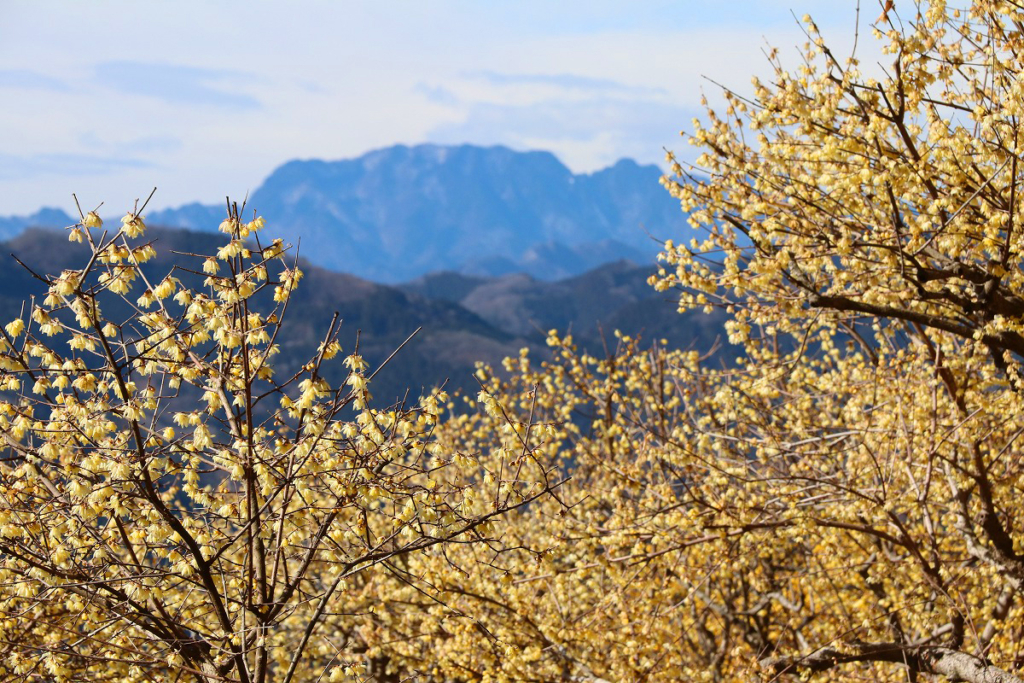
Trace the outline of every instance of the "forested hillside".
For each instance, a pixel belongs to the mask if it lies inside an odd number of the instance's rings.
[[[581,346],[598,353],[615,342],[615,330],[652,341],[665,339],[670,345],[704,351],[717,350],[723,359],[735,353],[723,342],[722,316],[676,315],[674,298],[656,292],[646,283],[653,269],[623,262],[601,267],[581,276],[550,283],[523,274],[497,278],[474,277],[451,273],[435,274],[396,288],[314,266],[300,259],[305,278],[288,307],[290,333],[281,340],[280,370],[293,372],[317,348],[335,311],[340,316],[342,345],[352,349],[358,336],[361,354],[376,367],[419,327],[420,331],[375,380],[377,397],[388,402],[440,385],[475,391],[478,383],[472,378],[476,361],[494,364],[524,348],[543,354],[548,329],[573,330]],[[55,275],[78,264],[83,247],[67,241],[65,233],[35,229],[0,245],[7,267],[0,268],[0,319],[18,318],[24,299],[41,284],[14,257],[41,275]],[[147,233],[159,255],[146,268],[162,277],[179,261],[178,253],[208,253],[220,242],[219,234],[167,228],[151,228]],[[176,276],[189,286],[201,288],[202,275],[176,270]],[[109,312],[127,319],[130,310],[123,306]]]
[[[519,152],[503,147],[421,145],[412,147],[399,145],[368,153],[355,159],[290,161],[273,170],[265,181],[250,193],[248,204],[273,219],[281,235],[315,265],[377,282],[398,283],[433,272],[449,270],[492,277],[521,271],[548,282],[579,274],[605,263],[627,258],[638,264],[652,264],[661,240],[683,223],[682,213],[657,185],[662,170],[626,159],[592,174],[575,174],[548,152]],[[213,232],[226,213],[223,203],[194,203],[177,208],[146,212],[150,224]],[[0,237],[12,237],[29,226],[62,228],[75,222],[66,212],[48,208],[29,216],[0,218]]]

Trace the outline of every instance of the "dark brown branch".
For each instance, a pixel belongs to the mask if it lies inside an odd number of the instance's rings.
[[[792,675],[827,671],[841,665],[855,663],[894,663],[906,665],[912,672],[945,677],[951,681],[962,681],[966,683],[1024,683],[1024,679],[997,667],[986,661],[963,652],[948,648],[923,646],[913,647],[902,646],[896,643],[854,643],[846,650],[830,647],[821,648],[805,655],[787,655],[763,658],[759,662],[760,667],[775,676]]]

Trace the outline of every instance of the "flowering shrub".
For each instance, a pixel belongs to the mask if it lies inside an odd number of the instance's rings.
[[[432,436],[448,399],[444,391],[426,395],[414,406],[371,407],[371,370],[357,350],[344,354],[336,319],[327,327],[317,354],[294,376],[276,378],[272,362],[287,321],[288,300],[303,275],[278,239],[264,245],[262,217],[246,221],[236,205],[220,227],[226,242],[214,256],[186,256],[170,273],[150,273],[145,265],[156,253],[139,210],[125,215],[118,230],[107,233],[97,212],[85,214],[69,235],[86,247],[81,268],[41,278],[45,293],[0,332],[0,430],[5,446],[0,469],[0,626],[4,653],[0,666],[4,679],[93,680],[313,680],[327,672],[336,678],[361,651],[324,638],[321,625],[347,611],[348,596],[398,558],[456,542],[483,542],[489,521],[550,491],[546,471],[534,460],[496,482],[484,481],[474,455],[451,453]],[[348,373],[342,386],[329,386],[321,369],[341,361]],[[184,287],[185,275],[203,277],[201,288]],[[130,313],[114,321],[103,311],[117,307]],[[502,496],[492,499],[488,492],[500,485]]]

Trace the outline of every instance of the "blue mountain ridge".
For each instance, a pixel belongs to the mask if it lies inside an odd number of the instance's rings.
[[[72,225],[77,221],[59,208],[45,207],[33,214],[26,216],[18,216],[0,217],[0,239],[9,239],[21,234],[27,227],[40,227],[59,228]]]
[[[248,205],[268,220],[267,233],[299,246],[299,253],[317,265],[383,283],[404,282],[434,271],[451,270],[473,275],[497,276],[520,271],[545,281],[577,275],[604,263],[625,259],[640,263],[651,263],[660,246],[657,241],[681,230],[683,218],[676,203],[658,183],[662,172],[654,165],[642,166],[627,158],[591,174],[574,174],[551,153],[539,151],[522,152],[503,147],[397,145],[339,161],[297,160],[280,165],[249,198]],[[215,231],[225,214],[224,205],[192,203],[173,209],[147,212],[147,224]],[[11,237],[27,226],[62,227],[75,221],[58,210],[46,209],[30,217],[0,219],[0,237]]]

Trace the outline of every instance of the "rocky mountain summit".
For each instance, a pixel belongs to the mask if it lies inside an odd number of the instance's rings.
[[[626,259],[636,263],[650,263],[659,248],[658,240],[678,233],[684,223],[677,204],[659,185],[660,169],[625,160],[592,174],[574,174],[549,152],[518,152],[504,147],[397,145],[341,161],[297,160],[280,165],[249,198],[248,205],[267,219],[270,232],[297,246],[301,255],[317,265],[381,283],[401,283],[437,271],[454,271],[469,275],[499,276],[522,271],[537,279],[551,281],[580,274],[605,263]],[[224,205],[193,203],[172,209],[147,212],[147,224],[213,232],[225,214]],[[11,238],[27,226],[64,227],[75,220],[60,210],[45,209],[31,216],[0,218],[0,237]]]

